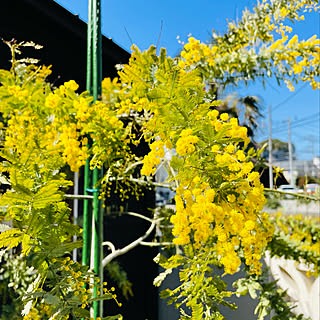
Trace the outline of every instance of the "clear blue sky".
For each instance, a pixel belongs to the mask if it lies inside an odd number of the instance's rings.
[[[240,18],[245,7],[251,8],[257,1],[249,0],[226,0],[222,1],[204,0],[193,1],[187,0],[172,0],[126,1],[102,0],[102,33],[130,52],[130,47],[133,41],[141,50],[147,49],[152,44],[156,45],[160,34],[159,46],[167,48],[168,54],[174,56],[178,53],[181,47],[176,38],[180,36],[180,40],[186,40],[189,34],[204,42],[209,40],[212,29],[221,32],[226,30],[226,20]],[[255,140],[260,141],[268,137],[268,104],[273,108],[272,119],[274,132],[273,137],[288,142],[287,122],[290,116],[292,127],[291,131],[292,141],[296,147],[298,160],[310,160],[313,154],[320,157],[320,144],[319,140],[320,132],[320,98],[319,91],[312,90],[309,85],[299,84],[294,92],[290,92],[285,86],[280,87],[271,79],[266,86],[266,90],[259,84],[234,89],[242,96],[250,94],[259,96],[262,100],[264,119],[260,120],[261,128]],[[306,21],[297,23],[294,27],[293,33],[297,33],[300,39],[307,39],[315,34],[319,36],[320,26],[320,19],[318,13],[305,14]],[[79,15],[82,20],[87,21],[87,0],[55,0],[60,4],[75,14]]]

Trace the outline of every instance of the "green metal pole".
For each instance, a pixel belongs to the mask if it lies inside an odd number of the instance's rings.
[[[83,243],[82,264],[89,266],[90,264],[91,247],[92,227],[92,207],[91,200],[84,200],[83,215]],[[88,15],[87,38],[87,62],[86,85],[86,90],[92,95],[92,0],[89,0],[88,7]],[[84,171],[84,195],[89,195],[88,190],[91,184],[90,169],[89,159],[87,159]],[[90,140],[88,146],[90,148]]]
[[[93,40],[92,43],[93,47],[92,50],[93,54],[92,61],[92,73],[93,77],[92,81],[93,89],[92,87],[94,101],[100,99],[101,93],[102,71],[102,49],[101,26],[101,0],[93,0],[92,13]],[[103,223],[103,217],[101,209],[100,201],[98,198],[99,195],[96,189],[94,193],[93,205],[94,225],[94,232],[93,236],[94,246],[94,272],[101,278],[101,258],[102,234],[101,230]],[[102,303],[98,301],[93,301],[94,320],[99,316],[102,317]],[[93,188],[97,185],[99,178],[99,169],[95,168],[93,172]],[[95,288],[94,296],[97,296],[97,288]]]
[[[92,93],[92,51],[93,33],[92,18],[93,8],[93,4],[92,0],[88,0],[88,15],[87,36],[87,59],[86,80],[86,89],[91,95]]]
[[[93,194],[93,201],[87,200],[84,201],[83,217],[83,237],[84,243],[83,250],[82,263],[89,266],[93,263],[95,273],[101,278],[102,270],[101,265],[103,233],[103,214],[101,208],[101,202],[98,197],[98,190],[95,189],[99,179],[99,169],[90,170],[90,161],[87,159],[84,175],[84,195]],[[98,100],[101,95],[102,69],[102,49],[101,26],[101,0],[89,0],[88,5],[87,57],[87,67],[86,88],[89,93],[93,95],[94,101]],[[102,303],[95,301],[93,304],[93,315],[95,319],[103,314]],[[94,291],[94,296],[97,296],[97,289],[95,286]],[[91,261],[91,253],[93,253],[93,261]],[[92,143],[89,138],[89,148]],[[91,245],[93,248],[93,252],[91,252]]]
[[[93,207],[94,220],[93,237],[94,244],[93,251],[94,249],[93,259],[94,271],[101,279],[101,249],[102,239],[100,229],[101,224],[102,226],[102,217],[100,207],[100,202],[98,198],[98,192],[94,192]],[[100,308],[101,306],[101,301],[94,301],[93,303],[94,319],[99,316],[102,317]],[[99,172],[96,167],[93,172],[93,184],[97,184],[99,176]],[[94,297],[98,296],[97,291],[99,290],[94,286]]]
[[[93,33],[93,55],[92,59],[93,63],[93,94],[94,100],[100,99],[101,93],[102,69],[102,48],[101,25],[101,0],[93,0],[93,14],[92,18],[93,22],[92,21]]]

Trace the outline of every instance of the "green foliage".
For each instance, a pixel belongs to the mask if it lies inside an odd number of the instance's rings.
[[[191,311],[191,319],[203,319],[204,314],[206,319],[216,319],[219,314],[219,306],[226,306],[236,310],[236,305],[224,300],[232,295],[232,292],[226,290],[226,283],[218,276],[214,274],[214,266],[219,264],[214,255],[207,251],[191,258],[178,255],[173,255],[167,260],[160,254],[156,257],[155,261],[161,265],[165,270],[154,280],[154,285],[160,286],[165,277],[172,273],[172,269],[178,267],[179,273],[180,284],[175,290],[167,289],[163,290],[160,294],[161,298],[167,299],[168,304],[174,304],[178,309],[184,305]],[[187,319],[188,315],[184,312],[180,319]]]
[[[237,296],[244,295],[248,293],[252,299],[258,298],[258,304],[255,310],[255,314],[257,314],[257,320],[263,320],[268,315],[272,315],[271,319],[276,320],[284,319],[293,320],[301,320],[305,319],[302,314],[297,315],[291,311],[294,307],[293,303],[287,301],[286,292],[283,290],[278,288],[276,281],[267,281],[270,277],[267,268],[262,275],[258,276],[248,276],[248,277],[239,279],[233,283],[233,286],[237,288],[236,293]]]
[[[2,252],[0,256],[0,295],[1,299],[0,310],[0,318],[3,320],[7,320],[20,319],[21,315],[22,307],[18,300],[19,296],[25,294],[30,284],[35,280],[36,276],[34,268],[27,265],[27,260],[25,256],[21,255],[15,255],[7,253]]]
[[[160,207],[161,208],[157,208],[157,215],[161,220],[162,218],[161,223],[159,226],[159,228],[157,236],[159,236],[160,242],[163,243],[164,242],[168,244],[162,248],[168,255],[172,255],[174,253],[175,247],[172,241],[174,237],[173,237],[171,229],[172,229],[172,224],[170,221],[170,217],[174,214],[174,210],[172,208]],[[179,159],[178,157],[174,157],[174,158]],[[170,246],[169,243],[170,243],[172,244]],[[174,161],[176,160],[171,160]]]
[[[261,299],[256,311],[260,320],[274,308],[278,319],[300,319],[292,314],[289,305],[284,301],[285,293],[275,290],[275,283],[268,284],[260,277],[262,256],[267,248],[270,254],[303,261],[314,268],[314,274],[319,275],[319,223],[294,217],[286,219],[279,217],[269,219],[269,214],[261,212],[265,201],[258,173],[253,171],[252,157],[259,156],[253,149],[246,150],[250,142],[246,128],[239,126],[238,120],[218,111],[221,102],[214,100],[214,93],[206,89],[206,83],[213,81],[222,85],[275,76],[278,81],[285,79],[291,90],[293,82],[308,81],[315,90],[320,85],[316,79],[319,75],[319,39],[314,38],[299,42],[296,36],[287,41],[286,35],[289,30],[283,23],[284,19],[299,20],[303,9],[319,10],[318,1],[275,0],[258,4],[252,13],[245,11],[239,23],[231,22],[225,35],[214,35],[212,44],[205,45],[191,37],[178,58],[168,58],[164,48],[157,56],[155,46],[142,53],[135,46],[129,63],[120,67],[119,79],[103,81],[102,101],[93,102],[87,92],[77,94],[78,85],[72,80],[55,89],[45,79],[50,73],[49,68],[36,66],[31,59],[17,60],[16,55],[23,46],[34,45],[8,43],[12,53],[12,67],[10,71],[0,70],[1,156],[3,160],[0,166],[1,181],[11,186],[0,199],[1,220],[12,220],[12,228],[1,224],[0,247],[11,248],[22,246],[22,254],[28,257],[28,265],[36,270],[36,276],[21,295],[24,319],[58,318],[64,320],[70,315],[76,319],[89,317],[89,304],[98,299],[117,299],[112,288],[109,292],[87,268],[69,260],[70,250],[81,246],[81,242],[71,242],[73,234],[79,236],[81,229],[70,222],[70,210],[64,200],[64,193],[72,185],[63,172],[66,165],[75,173],[91,155],[90,169],[106,167],[106,174],[94,187],[101,191],[100,197],[112,196],[112,192],[120,192],[123,198],[128,198],[127,189],[139,195],[141,185],[153,185],[153,173],[161,168],[167,171],[168,178],[165,182],[176,192],[174,211],[164,211],[148,220],[162,232],[163,238],[175,245],[175,254],[171,245],[165,252],[169,258],[160,255],[156,260],[165,270],[154,280],[157,287],[177,268],[180,282],[177,288],[164,290],[160,295],[180,309],[181,319],[222,319],[219,306],[236,307],[226,299],[233,294],[248,293]],[[131,286],[118,264],[113,263],[108,266],[109,275],[119,284],[125,295],[131,293]],[[247,277],[237,282],[238,290],[234,292],[228,291],[223,276],[245,270]],[[147,143],[152,151],[142,157],[133,154],[132,148]],[[252,109],[244,115],[253,127],[252,113],[258,114],[255,101],[242,99]],[[214,275],[216,268],[220,268],[225,272],[222,276]],[[173,157],[166,156],[167,150],[176,150]],[[121,319],[117,314],[103,319]],[[92,141],[92,147],[88,149],[88,136]],[[172,223],[172,232],[167,232]]]
[[[105,269],[107,272],[109,276],[117,285],[122,292],[122,294],[127,300],[131,296],[133,296],[132,285],[132,283],[128,280],[127,275],[127,274],[121,267],[118,262],[114,261],[113,261],[108,264],[107,264]]]
[[[278,214],[273,217],[276,228],[272,239],[269,243],[267,247],[272,256],[284,257],[287,259],[292,259],[299,262],[304,262],[314,270],[309,272],[319,276],[320,264],[320,227],[319,218],[299,215],[293,216],[287,216]]]
[[[81,147],[80,154],[85,150],[78,141],[80,133],[75,123],[75,118],[69,106],[76,106],[79,101],[89,104],[91,98],[85,99],[86,94],[78,96],[75,92],[77,86],[74,81],[60,87],[57,96],[52,93],[50,84],[45,81],[46,76],[50,73],[49,69],[29,64],[29,60],[16,60],[15,55],[19,51],[21,44],[9,44],[13,55],[12,70],[1,72],[0,97],[0,110],[3,120],[0,131],[1,139],[0,153],[2,160],[0,167],[2,181],[10,185],[10,189],[3,194],[0,200],[0,205],[3,210],[0,221],[12,221],[12,228],[1,223],[0,246],[6,249],[21,246],[23,255],[28,257],[28,266],[33,268],[36,275],[26,290],[16,290],[13,296],[20,295],[23,319],[40,319],[45,316],[63,319],[71,315],[76,319],[90,316],[87,309],[94,294],[93,286],[106,293],[97,299],[116,299],[115,295],[110,292],[103,286],[98,285],[97,279],[86,267],[70,261],[70,257],[64,258],[75,248],[82,247],[82,241],[72,242],[72,235],[80,235],[80,228],[70,221],[70,209],[64,199],[65,192],[73,183],[67,179],[63,169],[67,162],[74,170],[83,162],[71,156],[70,145]],[[11,263],[7,263],[2,267],[10,273]],[[57,103],[61,105],[56,112],[52,109]],[[87,286],[92,282],[91,288],[84,288],[85,283]],[[24,267],[23,260],[20,267]]]
[[[279,208],[280,206],[281,208],[281,203],[279,202],[280,196],[276,194],[271,192],[270,193],[266,193],[266,200],[267,198],[266,208],[269,208],[274,210]]]

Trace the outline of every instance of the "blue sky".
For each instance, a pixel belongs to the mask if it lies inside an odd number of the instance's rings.
[[[102,0],[102,33],[130,52],[130,47],[133,42],[142,50],[147,49],[150,45],[155,44],[159,41],[159,46],[167,48],[168,54],[174,56],[178,53],[181,47],[177,39],[177,35],[182,40],[186,40],[190,34],[196,38],[204,42],[209,40],[212,29],[221,32],[226,30],[226,20],[240,18],[244,7],[252,8],[256,1],[250,0],[228,0],[222,1],[204,0],[192,1],[188,0],[158,1],[153,0],[145,1],[140,0],[126,1]],[[320,157],[320,144],[319,140],[320,132],[320,98],[319,91],[312,90],[309,85],[299,84],[294,92],[290,92],[285,86],[280,87],[271,79],[266,85],[266,90],[261,85],[257,84],[234,89],[241,97],[249,94],[259,96],[263,107],[262,112],[266,117],[260,121],[261,128],[258,133],[256,140],[260,141],[268,137],[268,104],[272,107],[273,138],[277,138],[283,141],[288,141],[288,132],[287,128],[288,118],[291,118],[292,130],[291,128],[292,141],[296,146],[298,160],[310,160],[313,154]],[[319,36],[320,26],[320,19],[318,13],[305,14],[306,21],[297,23],[294,27],[293,33],[297,33],[300,39],[307,39],[315,34]],[[82,20],[87,21],[87,0],[55,0],[60,4],[75,14],[79,15]]]

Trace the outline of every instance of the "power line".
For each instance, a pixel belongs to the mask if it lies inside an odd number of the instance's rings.
[[[294,120],[294,123],[301,122],[308,119],[313,118],[319,117],[320,113],[320,112],[316,112],[318,113],[315,113],[304,118],[300,119],[298,119]]]
[[[294,125],[296,125],[304,122],[308,120],[312,120],[320,115],[319,111],[318,113],[313,114],[304,118],[295,120],[291,123]],[[287,130],[287,124],[283,123],[285,124],[279,125],[281,126],[274,127],[271,129],[275,132],[280,131]],[[266,135],[267,134],[263,135],[266,136]]]
[[[315,120],[313,119],[309,119],[311,120],[305,120],[304,122],[300,122],[292,125],[291,128],[296,128],[307,125],[307,124],[311,124],[315,123]]]
[[[307,138],[309,137],[305,135],[296,134],[298,133],[294,132],[293,131],[294,136],[295,136],[300,139],[303,139],[309,141]],[[319,140],[319,137],[315,135],[311,135],[317,140]]]
[[[312,119],[308,120],[306,120],[303,122],[292,125],[291,124],[291,128],[297,128],[312,124],[314,123],[314,120]],[[287,126],[282,128],[277,130],[276,129],[272,132],[276,133],[280,133],[288,130]]]
[[[295,127],[300,124],[304,124],[306,122],[316,122],[317,124],[317,120],[314,119],[318,117],[319,117],[320,113],[316,113],[301,119],[298,119],[292,122],[292,126],[296,126]],[[287,125],[285,124],[282,125],[272,129],[274,132],[278,132],[280,131],[287,130]]]
[[[297,119],[293,121],[294,123],[301,122],[305,120],[309,120],[307,119],[318,117],[320,114],[320,112],[316,112],[318,113],[315,113],[311,115],[305,117],[301,119]]]
[[[319,123],[313,123],[309,124],[310,127],[315,129],[319,129]]]
[[[293,128],[297,128],[308,125],[314,127],[318,127],[320,122],[320,112],[317,112],[315,113],[300,119],[293,121],[291,127]],[[272,128],[272,132],[278,134],[288,129],[287,124],[284,123],[284,124],[274,128]],[[260,139],[264,140],[267,139],[268,135],[269,134],[263,134],[261,133]]]
[[[282,105],[286,103],[295,96],[301,91],[309,84],[307,83],[306,83],[301,87],[294,93],[290,95],[285,99],[281,102],[272,108],[272,112],[273,111],[277,109]]]
[[[296,124],[291,126],[292,129],[295,129],[301,127],[308,126],[306,125],[314,127],[313,124],[315,124],[313,119],[309,119],[311,120],[305,121],[306,122]],[[279,134],[287,131],[288,129],[287,127],[283,127],[283,128],[276,130],[276,129],[271,131],[275,134]],[[265,134],[260,137],[263,141],[264,140],[269,136],[266,134]]]

